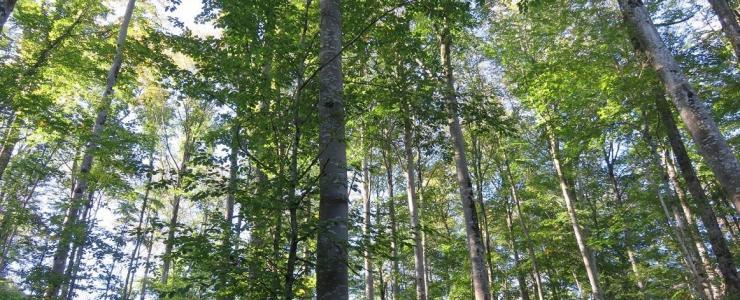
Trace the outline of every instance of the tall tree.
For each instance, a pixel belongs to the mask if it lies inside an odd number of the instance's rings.
[[[343,99],[343,79],[341,63],[342,53],[342,20],[339,0],[320,0],[320,48],[319,61],[320,65],[319,80],[320,85],[318,109],[319,127],[319,159],[320,169],[319,187],[320,193],[319,216],[320,228],[318,232],[316,269],[317,277],[317,299],[348,299],[347,243],[348,239],[348,199],[344,104]]]
[[[565,202],[567,211],[581,256],[582,261],[586,270],[591,288],[592,298],[599,300],[603,300],[605,296],[600,286],[599,276],[595,260],[591,249],[588,245],[587,239],[580,224],[575,205],[577,201],[576,194],[572,185],[572,180],[563,165],[560,150],[559,142],[552,128],[548,128],[547,132],[551,158],[557,175],[563,198]]]
[[[694,197],[699,214],[709,236],[710,244],[715,255],[726,287],[726,293],[728,297],[734,297],[740,294],[740,278],[738,278],[737,268],[733,260],[733,256],[727,244],[728,244],[717,222],[717,218],[713,208],[712,208],[701,184],[692,165],[686,149],[681,138],[667,102],[664,97],[656,97],[656,106],[662,122],[665,127],[667,136],[677,162],[679,168],[685,180],[690,193]]]
[[[85,147],[84,153],[79,172],[67,212],[59,234],[58,245],[53,261],[48,286],[44,295],[45,300],[57,297],[61,284],[65,281],[64,274],[66,261],[69,253],[69,244],[73,235],[72,228],[77,222],[78,212],[83,196],[87,190],[90,171],[92,167],[95,150],[100,142],[112,101],[113,92],[122,64],[124,47],[129,26],[135,5],[135,0],[129,0],[125,11],[116,42],[116,52],[110,69],[108,73],[106,84],[102,97],[102,101],[98,109],[97,114],[90,138]]]
[[[619,6],[627,23],[639,43],[639,50],[644,52],[653,68],[658,74],[667,92],[674,104],[699,151],[728,195],[733,199],[736,211],[740,213],[740,164],[719,129],[711,114],[685,76],[680,66],[662,39],[650,16],[647,8],[641,0],[619,0]]]
[[[473,194],[473,188],[465,152],[465,142],[459,118],[459,111],[455,86],[455,80],[451,61],[452,37],[446,15],[442,21],[439,36],[439,47],[444,79],[443,93],[446,100],[449,133],[451,138],[454,151],[454,159],[457,172],[457,177],[461,199],[467,238],[468,253],[471,264],[472,271],[473,289],[476,300],[490,299],[490,288],[484,258],[484,249]]]
[[[732,47],[736,58],[740,63],[740,26],[738,23],[736,12],[733,11],[728,0],[708,0],[711,6],[718,18],[722,27],[722,30]]]

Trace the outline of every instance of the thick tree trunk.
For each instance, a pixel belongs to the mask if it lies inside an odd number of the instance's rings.
[[[467,243],[471,267],[474,294],[476,300],[490,299],[490,288],[484,258],[484,249],[475,205],[473,197],[472,183],[468,167],[465,150],[465,143],[458,115],[458,106],[454,83],[454,77],[451,60],[451,54],[452,38],[447,24],[448,20],[445,17],[442,31],[440,35],[440,55],[442,59],[442,66],[445,79],[444,95],[446,99],[449,131],[452,140],[454,152],[454,159],[456,166],[457,177],[461,199],[467,238]]]
[[[550,154],[551,154],[554,167],[558,177],[560,186],[568,214],[570,218],[576,240],[588,277],[591,288],[592,297],[597,300],[605,300],[604,295],[600,287],[598,272],[590,249],[587,244],[586,237],[582,231],[576,211],[575,204],[577,199],[564,168],[561,164],[559,145],[557,138],[549,127],[547,131],[549,139]]]
[[[12,13],[12,12],[17,1],[18,0],[0,0],[0,37],[3,35],[2,32],[4,25],[7,21]]]
[[[391,252],[392,268],[390,278],[392,299],[397,300],[400,293],[400,286],[398,282],[400,271],[398,256],[397,220],[395,206],[394,184],[393,175],[393,167],[390,155],[387,150],[383,152],[383,157],[385,165],[387,180],[388,203],[390,224],[391,238]]]
[[[715,255],[726,287],[726,296],[733,298],[740,296],[740,282],[735,264],[726,240],[717,222],[717,218],[692,165],[689,157],[679,133],[667,102],[663,97],[656,97],[656,106],[661,120],[666,128],[666,132],[679,168],[685,180],[690,193],[694,197],[699,214],[709,236],[710,244]]]
[[[740,164],[724,138],[709,111],[687,80],[671,52],[662,40],[651,18],[647,9],[641,0],[619,0],[619,5],[626,21],[632,28],[640,44],[640,50],[645,52],[652,66],[658,74],[677,109],[686,127],[690,133],[701,154],[719,182],[735,204],[736,211],[740,212]],[[736,286],[730,289],[734,290],[740,288]],[[734,285],[740,285],[735,281]]]
[[[404,103],[405,107],[404,126],[404,148],[406,163],[406,183],[408,205],[410,214],[410,222],[412,230],[412,235],[414,242],[414,252],[415,272],[416,290],[417,300],[427,300],[426,289],[425,266],[421,234],[421,228],[416,190],[416,179],[413,149],[412,123],[408,103]]]
[[[362,161],[363,183],[362,187],[363,189],[362,196],[363,194],[363,227],[364,243],[365,251],[364,249],[365,289],[365,294],[367,300],[374,300],[373,267],[372,257],[370,249],[371,237],[370,239],[371,229],[371,205],[370,182],[370,175],[368,161],[367,157],[364,157]],[[366,153],[365,156],[370,155]]]
[[[337,300],[348,299],[348,270],[347,265],[348,219],[348,197],[345,128],[345,106],[343,102],[343,78],[341,64],[341,16],[339,0],[320,0],[320,41],[319,104],[319,154],[320,172],[319,185],[320,193],[319,216],[320,229],[318,233],[317,248],[317,298],[321,300],[328,299]]]
[[[67,259],[69,250],[69,245],[73,234],[71,226],[75,224],[81,200],[87,189],[88,185],[88,175],[92,167],[94,152],[98,145],[108,116],[113,93],[113,88],[116,83],[123,59],[123,51],[129,25],[135,4],[135,0],[129,0],[119,31],[116,47],[116,53],[111,67],[108,74],[106,87],[102,97],[102,103],[98,110],[95,122],[90,139],[85,147],[85,151],[82,162],[80,166],[80,175],[76,182],[69,209],[58,238],[59,242],[54,257],[50,274],[49,283],[44,296],[45,299],[52,299],[58,296],[60,284],[65,280],[64,275],[65,263]]]
[[[732,10],[727,0],[708,0],[711,6],[718,18],[722,27],[722,30],[726,36],[733,48],[736,59],[740,62],[740,26],[735,14]]]

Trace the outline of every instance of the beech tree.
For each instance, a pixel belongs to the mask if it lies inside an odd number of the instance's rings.
[[[733,299],[739,293],[736,258],[740,223],[737,217],[738,82],[732,1],[515,1],[428,0],[402,1],[277,0],[273,1],[215,0],[163,1],[19,0],[1,2],[3,26],[0,50],[0,299],[545,299]]]

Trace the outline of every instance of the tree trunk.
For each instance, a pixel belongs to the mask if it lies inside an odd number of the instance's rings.
[[[619,185],[619,181],[615,172],[615,165],[616,158],[614,154],[614,149],[613,142],[609,141],[608,151],[604,149],[604,161],[607,171],[607,175],[612,186],[612,190],[618,210],[623,210],[623,193]],[[631,238],[631,233],[628,227],[624,227],[622,234],[622,241],[623,245],[626,249],[628,260],[635,278],[636,284],[640,293],[644,295],[645,290],[645,286],[640,274],[639,268],[632,244]]]
[[[370,249],[371,243],[371,205],[370,182],[370,175],[368,161],[367,157],[370,153],[366,153],[362,161],[363,181],[362,189],[363,188],[362,196],[363,194],[363,219],[364,251],[365,285],[365,294],[367,300],[374,300],[373,271],[373,266],[372,257]],[[364,147],[364,135],[363,137],[363,145]],[[365,151],[369,151],[363,147]]]
[[[390,276],[392,300],[398,300],[400,289],[398,281],[400,272],[398,257],[397,216],[396,218],[395,204],[394,186],[393,175],[393,168],[390,155],[386,149],[383,154],[387,178],[388,201],[391,237],[391,252],[392,268]]]
[[[141,243],[143,242],[143,228],[145,216],[148,207],[148,203],[154,169],[154,163],[153,154],[150,157],[149,167],[147,171],[147,180],[145,187],[141,209],[140,208],[138,223],[136,229],[136,233],[135,246],[131,253],[129,262],[123,287],[122,299],[127,300],[129,299],[129,282],[132,282],[136,272],[136,268],[138,260],[138,255]]]
[[[319,217],[320,228],[317,243],[317,298],[321,300],[328,299],[339,300],[348,299],[348,270],[347,265],[348,219],[348,197],[345,128],[345,112],[343,100],[343,78],[341,64],[341,16],[339,0],[320,0],[320,65],[319,80],[320,84],[318,109],[319,127],[319,157],[320,169],[319,188],[320,192]]]
[[[517,188],[511,170],[509,161],[505,150],[501,151],[504,165],[504,170],[506,178],[509,183],[510,192],[515,205],[516,211],[519,217],[519,222],[526,240],[528,254],[529,254],[534,274],[534,280],[538,295],[538,300],[544,300],[544,294],[543,287],[533,243],[529,233],[529,230],[527,224],[524,220]],[[501,147],[501,142],[497,139],[498,147]]]
[[[449,132],[452,139],[457,175],[467,238],[467,243],[472,272],[473,288],[476,300],[486,300],[490,298],[490,290],[486,267],[484,261],[484,249],[475,206],[473,198],[472,184],[465,152],[465,143],[458,115],[458,106],[454,83],[454,77],[451,60],[451,54],[452,38],[447,24],[448,20],[445,16],[442,32],[440,32],[440,53],[445,81],[444,94],[447,103]]]
[[[407,198],[410,215],[410,221],[414,243],[414,251],[415,273],[416,288],[417,300],[427,300],[426,290],[425,266],[421,235],[421,227],[418,208],[418,203],[416,191],[415,167],[413,150],[412,121],[410,115],[410,109],[408,103],[404,103],[405,108],[404,125],[404,147],[406,163],[406,180]]]
[[[669,156],[668,151],[664,151],[662,157],[665,166],[667,179],[673,186],[676,193],[676,197],[681,207],[681,213],[675,207],[674,218],[679,226],[684,226],[686,234],[687,240],[693,243],[690,249],[695,255],[695,260],[701,265],[699,271],[703,271],[703,277],[708,288],[710,297],[717,298],[721,296],[721,289],[717,284],[715,279],[719,273],[710,259],[708,254],[708,250],[705,245],[704,240],[695,221],[694,215],[687,201],[685,192],[679,182],[674,165]]]
[[[172,205],[172,213],[168,227],[168,234],[165,243],[165,250],[163,256],[162,276],[160,279],[161,284],[166,284],[169,277],[170,268],[172,259],[171,254],[173,249],[175,236],[176,232],[181,199],[181,192],[179,191],[175,193]],[[179,189],[183,189],[183,177],[188,173],[188,165],[191,153],[190,152],[191,142],[192,142],[189,129],[185,128],[185,140],[183,144],[183,154],[181,163],[177,171],[178,178],[175,186]]]
[[[240,127],[237,119],[234,119],[231,128],[231,141],[229,157],[229,175],[224,215],[224,231],[222,239],[222,248],[223,270],[221,270],[221,276],[220,281],[221,289],[226,289],[229,285],[229,272],[232,268],[232,250],[233,226],[235,199],[237,190],[238,170],[239,137]],[[231,294],[223,295],[223,299],[234,299]]]
[[[140,300],[145,300],[146,290],[147,285],[148,281],[148,276],[150,268],[150,261],[152,252],[152,248],[154,240],[154,231],[151,232],[149,241],[147,245],[147,255],[145,260],[143,277],[141,282],[140,295]]]
[[[550,152],[555,170],[558,177],[561,190],[566,206],[567,211],[570,218],[576,240],[588,277],[591,287],[592,297],[597,300],[605,300],[604,295],[599,285],[599,278],[597,269],[590,249],[587,244],[586,236],[583,234],[582,229],[579,223],[576,211],[575,204],[577,200],[575,192],[569,182],[568,175],[564,172],[566,171],[561,164],[559,145],[557,138],[551,128],[547,128],[547,133],[549,141]]]
[[[733,48],[736,59],[740,62],[740,26],[736,17],[727,0],[708,0],[719,20],[723,31]]]
[[[737,269],[734,262],[726,240],[720,228],[715,214],[697,176],[681,138],[667,102],[663,97],[656,97],[656,105],[661,121],[665,125],[667,135],[675,156],[679,168],[686,182],[688,188],[695,200],[700,217],[707,231],[712,249],[716,257],[726,288],[726,296],[733,298],[740,296],[740,279],[738,278]]]
[[[507,217],[506,222],[508,230],[508,236],[511,248],[513,252],[514,256],[514,264],[516,271],[518,284],[522,300],[529,300],[528,288],[524,274],[521,269],[521,265],[520,258],[513,231],[513,221],[511,209],[507,199],[505,206]]]
[[[88,176],[92,167],[94,152],[98,145],[102,134],[111,104],[113,92],[122,63],[123,55],[123,50],[129,25],[135,4],[135,0],[129,0],[118,34],[116,48],[116,53],[111,67],[108,74],[106,87],[102,97],[102,102],[97,114],[95,123],[89,140],[85,148],[85,152],[80,167],[80,175],[76,182],[69,209],[58,238],[58,246],[54,256],[48,286],[44,296],[45,299],[52,299],[56,297],[59,292],[59,288],[64,279],[64,270],[69,250],[69,244],[73,234],[71,226],[76,222],[77,212],[79,208],[79,204],[88,187]]]
[[[20,123],[17,114],[13,113],[11,117],[11,121],[5,135],[5,140],[0,151],[0,180],[2,180],[4,172],[7,167],[9,163],[16,144],[18,142],[20,135]]]
[[[6,23],[10,16],[12,12],[17,1],[18,0],[0,0],[0,36],[4,35],[2,32],[5,23]]]
[[[640,50],[644,51],[653,67],[658,74],[701,154],[719,182],[735,204],[736,211],[740,213],[740,164],[724,138],[709,111],[687,80],[678,64],[670,51],[662,40],[645,6],[641,0],[619,0],[619,5],[626,21],[632,28],[640,44]],[[740,289],[740,285],[735,278],[731,278],[734,286],[730,288],[734,294],[736,290]]]

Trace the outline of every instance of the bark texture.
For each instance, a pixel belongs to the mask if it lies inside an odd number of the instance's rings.
[[[465,143],[458,115],[458,106],[454,83],[454,77],[451,60],[451,53],[452,39],[447,23],[448,21],[446,17],[440,35],[440,54],[445,82],[444,93],[447,108],[449,132],[452,139],[457,177],[464,216],[469,256],[471,264],[474,296],[476,300],[490,299],[490,288],[484,258],[484,248],[474,200],[472,183],[465,151]]]
[[[652,20],[646,7],[641,0],[619,0],[619,5],[626,22],[632,29],[639,44],[639,49],[646,54],[652,66],[658,74],[680,115],[683,122],[690,133],[701,154],[721,185],[735,204],[736,211],[740,212],[740,166],[733,152],[720,132],[711,114],[685,77],[682,70],[670,51],[662,40]]]
[[[129,0],[120,27],[116,47],[116,52],[110,69],[108,73],[106,87],[102,96],[102,102],[98,110],[90,139],[85,147],[83,158],[80,167],[79,176],[76,181],[69,207],[58,238],[58,246],[54,256],[48,285],[44,295],[44,299],[52,299],[58,296],[60,286],[64,280],[65,266],[73,233],[71,227],[76,223],[81,201],[88,188],[88,176],[92,167],[94,155],[106,123],[112,99],[113,91],[121,68],[125,43],[129,25],[135,5],[135,0]]]
[[[321,300],[325,299],[338,300],[348,299],[347,243],[348,239],[348,198],[345,129],[345,106],[343,102],[343,78],[341,64],[341,16],[339,0],[320,0],[320,50],[319,59],[321,67],[319,78],[320,83],[318,108],[319,128],[319,156],[320,170],[319,187],[320,193],[319,216],[320,226],[317,243],[317,298]]]

